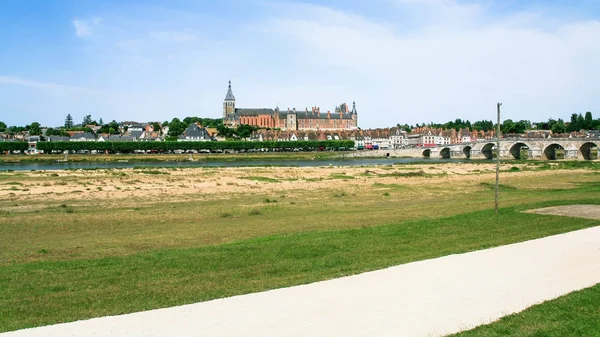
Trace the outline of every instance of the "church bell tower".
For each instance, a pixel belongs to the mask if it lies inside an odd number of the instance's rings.
[[[235,110],[235,97],[232,92],[231,83],[231,81],[229,81],[228,90],[227,94],[224,100],[223,107],[223,118],[227,118],[233,114],[234,114]]]

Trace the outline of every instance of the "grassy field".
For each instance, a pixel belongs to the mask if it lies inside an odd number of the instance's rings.
[[[497,322],[477,328],[473,330],[457,334],[451,337],[536,337],[595,336],[600,336],[600,285],[574,293],[533,307],[521,313],[505,317]]]
[[[565,168],[513,164],[503,167],[501,198],[503,208],[498,219],[493,214],[493,165],[471,164],[435,165],[429,164],[370,168],[276,168],[116,170],[43,172],[10,172],[0,174],[0,294],[0,331],[4,331],[100,316],[133,312],[318,281],[414,261],[508,244],[598,225],[599,221],[521,213],[525,209],[562,204],[600,203],[598,164]]]

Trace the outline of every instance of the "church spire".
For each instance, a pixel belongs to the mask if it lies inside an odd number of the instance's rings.
[[[235,97],[232,92],[231,84],[231,80],[229,80],[228,91],[226,96],[225,101],[235,101]]]
[[[353,105],[351,113],[353,114],[357,114],[356,108],[356,104],[355,101],[353,101]]]

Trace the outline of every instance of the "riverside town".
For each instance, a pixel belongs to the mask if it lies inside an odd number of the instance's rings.
[[[600,1],[411,0],[353,1],[298,0],[256,1],[194,1],[152,0],[78,1],[0,0],[0,337],[110,336],[247,337],[600,337],[600,103],[597,84],[600,73]]]
[[[358,125],[358,113],[355,101],[351,108],[345,103],[338,105],[333,111],[321,112],[320,107],[282,110],[278,107],[253,109],[237,108],[230,80],[223,104],[223,119],[216,119],[196,117],[176,118],[162,122],[111,121],[105,124],[101,118],[97,121],[89,115],[84,116],[82,122],[76,124],[70,114],[66,116],[64,124],[59,126],[42,126],[37,121],[23,127],[9,126],[0,121],[0,148],[4,154],[84,153],[170,153],[235,152],[356,150],[360,151],[381,150],[371,153],[349,154],[355,156],[470,158],[493,158],[496,152],[494,141],[496,128],[492,121],[484,120],[473,122],[458,119],[444,124],[398,125],[384,128],[363,130]],[[505,120],[500,126],[502,142],[499,156],[514,159],[537,158],[555,159],[568,158],[597,159],[600,140],[600,119],[594,119],[591,111],[583,114],[572,114],[570,121],[566,122],[561,119],[538,122]]]
[[[398,124],[390,127],[363,130],[359,127],[357,106],[340,103],[333,111],[322,112],[319,107],[301,109],[260,108],[256,109],[238,108],[230,80],[223,104],[223,119],[216,119],[196,117],[174,118],[170,121],[112,121],[105,124],[101,117],[97,122],[91,115],[83,116],[82,122],[76,124],[72,116],[67,114],[63,126],[43,126],[35,121],[29,125],[7,127],[4,122],[0,122],[0,149],[5,154],[34,154],[71,152],[76,153],[163,153],[234,152],[356,150],[361,151],[382,150],[386,153],[357,154],[360,156],[392,156],[458,158],[493,158],[496,149],[493,143],[496,128],[492,121],[484,120],[473,122],[458,119],[442,124],[433,123],[417,125]],[[538,122],[505,120],[500,127],[503,147],[499,150],[501,156],[515,159],[540,157],[550,159],[570,158],[597,159],[600,140],[600,119],[594,119],[591,111],[583,114],[573,113],[570,120],[566,122],[561,119]]]

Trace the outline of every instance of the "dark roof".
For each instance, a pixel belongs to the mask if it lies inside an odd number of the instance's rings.
[[[295,111],[291,110],[283,112],[281,110],[279,113],[279,118],[283,119],[287,118],[288,114],[296,114],[297,119],[328,119],[348,120],[352,119],[352,113],[344,113],[340,119],[340,113],[331,113],[331,117],[329,118],[327,113],[321,113],[308,111]],[[250,109],[240,108],[235,108],[235,116],[249,116],[268,115],[272,115],[277,111],[273,109],[263,108],[254,108]]]
[[[267,114],[273,114],[275,110],[271,109],[268,109],[264,108],[254,109],[236,108],[234,113],[238,116],[255,116]]]
[[[107,142],[108,141],[118,142],[121,141],[131,141],[135,140],[132,138],[134,137],[128,136],[110,135],[109,137],[105,138]]]
[[[188,137],[190,138],[199,139],[211,139],[210,135],[206,129],[201,127],[196,124],[192,124],[187,128],[181,136],[180,138],[185,139]]]
[[[344,113],[340,119],[340,113],[331,113],[331,117],[329,118],[327,113],[317,113],[302,111],[291,111],[287,112],[280,112],[280,118],[287,118],[287,115],[291,113],[296,113],[297,119],[339,119],[337,120],[344,119],[352,119],[352,113]]]
[[[49,136],[45,138],[47,139],[45,140],[55,142],[69,141],[70,138],[65,136]]]
[[[78,139],[82,138],[89,139],[95,139],[95,136],[93,134],[89,133],[76,133],[71,136],[71,139]]]
[[[136,139],[140,137],[141,137],[144,132],[145,131],[130,131],[129,133],[131,137],[136,138]]]
[[[225,101],[235,101],[235,97],[232,92],[231,85],[231,81],[229,81],[228,91],[225,98]]]

